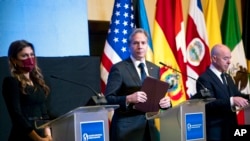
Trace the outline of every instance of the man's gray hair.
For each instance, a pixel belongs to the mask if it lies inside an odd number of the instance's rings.
[[[138,33],[143,33],[147,38],[147,40],[150,38],[148,33],[146,33],[148,32],[141,28],[135,28],[135,30],[134,28],[130,34],[129,39],[129,43],[131,43],[133,39],[133,36]]]

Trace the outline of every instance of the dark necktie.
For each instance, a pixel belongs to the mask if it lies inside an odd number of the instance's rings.
[[[139,66],[141,74],[141,82],[143,82],[146,77],[147,76],[144,68],[145,64],[144,63],[140,63]]]
[[[223,84],[226,85],[227,85],[226,78],[224,72],[223,74],[222,72],[221,77],[223,81]]]
[[[231,94],[231,90],[227,83],[226,78],[226,76],[224,72],[223,74],[222,72],[221,77],[223,81],[223,85],[227,88],[226,89],[229,91],[227,92],[229,96],[233,95]]]

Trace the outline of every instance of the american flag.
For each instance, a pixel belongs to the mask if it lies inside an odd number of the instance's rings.
[[[101,74],[102,92],[104,92],[107,81],[108,75],[112,65],[129,57],[130,53],[129,52],[129,46],[128,42],[129,34],[134,27],[135,27],[135,23],[133,9],[133,5],[132,0],[115,0],[112,17],[111,19],[110,26],[105,44],[104,51],[102,55],[101,63],[100,68]]]

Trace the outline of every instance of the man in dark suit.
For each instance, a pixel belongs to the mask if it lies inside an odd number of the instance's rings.
[[[237,117],[236,112],[233,112],[236,106],[241,107],[248,106],[249,95],[243,94],[238,90],[231,76],[228,74],[226,72],[230,64],[231,54],[230,49],[226,46],[221,44],[217,44],[212,48],[211,53],[211,59],[212,63],[206,70],[198,79],[196,85],[197,92],[198,92],[205,87],[210,91],[211,97],[215,98],[215,101],[209,102],[211,103],[206,104],[206,119],[207,141],[226,141],[230,140],[230,136],[232,136],[233,127],[237,126]],[[200,93],[196,94],[199,95]]]
[[[109,104],[117,104],[121,106],[113,112],[115,113],[112,118],[110,130],[110,141],[153,141],[158,140],[157,130],[154,124],[154,120],[147,120],[144,112],[141,112],[135,109],[133,105],[140,102],[146,102],[147,98],[147,94],[140,90],[142,82],[141,81],[141,77],[144,75],[151,76],[159,79],[159,67],[152,63],[145,60],[145,58],[148,46],[148,34],[143,29],[137,28],[131,34],[129,40],[131,56],[126,60],[120,62],[112,66],[108,79],[105,95]],[[162,108],[167,108],[171,106],[170,98],[166,96],[159,101],[159,106]],[[143,62],[144,72],[146,74],[142,74],[142,69],[137,66]]]

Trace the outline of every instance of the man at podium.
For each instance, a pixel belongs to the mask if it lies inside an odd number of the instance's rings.
[[[243,107],[248,105],[249,95],[242,94],[237,88],[231,76],[228,74],[226,72],[230,64],[231,54],[230,49],[226,46],[221,44],[217,44],[212,48],[211,53],[211,64],[206,70],[198,79],[196,85],[197,92],[199,92],[205,88],[209,90],[212,98],[215,98],[215,100],[207,104],[206,105],[206,119],[207,141],[226,141],[230,140],[230,136],[232,136],[232,131],[235,126],[237,126],[237,118],[236,113],[232,111],[236,106]]]
[[[141,112],[133,108],[135,103],[143,102],[147,102],[147,95],[144,91],[140,91],[143,77],[147,76],[151,76],[159,79],[159,67],[152,63],[145,60],[145,58],[148,46],[148,36],[147,32],[139,28],[132,31],[129,38],[130,50],[131,54],[129,58],[114,65],[111,69],[108,79],[105,95],[109,104],[119,104],[120,106],[114,113],[111,124],[110,133],[110,141],[152,141],[157,140],[158,136],[157,135],[158,132],[154,124],[154,120],[147,120],[145,116],[145,112]],[[171,106],[170,97],[163,97],[159,102],[159,106],[162,108],[167,108]],[[142,63],[144,65],[138,65]]]

